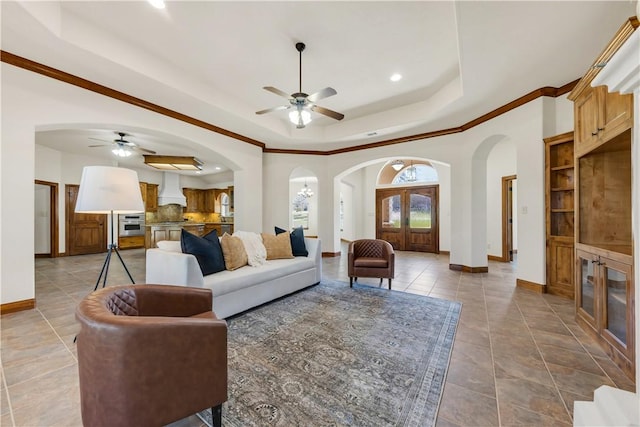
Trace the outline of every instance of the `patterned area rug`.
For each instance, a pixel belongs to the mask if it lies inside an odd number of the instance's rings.
[[[347,283],[324,281],[318,285],[232,318],[228,319],[229,399],[223,406],[223,426],[434,426],[441,396],[461,307],[461,303],[355,284],[352,290]],[[203,411],[198,415],[210,425],[211,411]]]

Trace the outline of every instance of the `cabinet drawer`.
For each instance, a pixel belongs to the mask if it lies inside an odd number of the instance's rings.
[[[124,249],[143,248],[144,246],[145,240],[144,236],[122,236],[124,237],[119,237],[118,241],[118,245],[120,249]]]

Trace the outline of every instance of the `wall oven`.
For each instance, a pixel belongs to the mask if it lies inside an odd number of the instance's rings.
[[[118,233],[120,237],[127,236],[144,236],[145,232],[145,213],[140,213],[138,214],[120,214],[118,220],[119,218],[119,233]]]

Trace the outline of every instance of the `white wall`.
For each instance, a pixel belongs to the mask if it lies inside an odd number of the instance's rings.
[[[343,207],[343,216],[341,238],[343,240],[351,241],[356,240],[356,218],[359,218],[355,212],[356,204],[354,194],[354,185],[347,183],[343,180],[340,184],[340,192],[342,197]]]
[[[2,63],[1,68],[2,104],[0,158],[0,181],[2,214],[0,220],[0,234],[2,238],[0,246],[0,303],[28,300],[35,297],[34,274],[34,182],[35,178],[60,183],[60,206],[64,206],[64,183],[78,183],[84,161],[94,163],[93,159],[64,157],[52,152],[50,157],[41,150],[36,157],[35,133],[40,130],[88,126],[102,123],[130,128],[146,129],[161,134],[178,137],[191,142],[195,148],[195,155],[206,150],[214,151],[234,171],[236,227],[252,231],[262,231],[262,152],[260,148],[188,124]],[[60,241],[64,242],[64,225],[60,224]],[[35,168],[36,161],[39,165],[37,174]],[[10,208],[20,205],[20,209]]]
[[[490,152],[487,161],[487,249],[488,255],[492,255],[498,257],[502,257],[502,178],[506,176],[515,175],[517,170],[516,159],[516,149],[515,145],[512,141],[506,140],[496,144]],[[517,230],[515,223],[513,228]]]

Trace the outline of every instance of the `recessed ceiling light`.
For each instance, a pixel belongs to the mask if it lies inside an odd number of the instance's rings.
[[[215,170],[221,170],[221,167],[217,166],[216,165]]]
[[[152,6],[158,9],[164,9],[165,7],[165,5],[164,0],[147,0]]]
[[[391,75],[390,79],[392,82],[396,82],[402,79],[402,75],[398,73],[393,73],[395,74]]]

